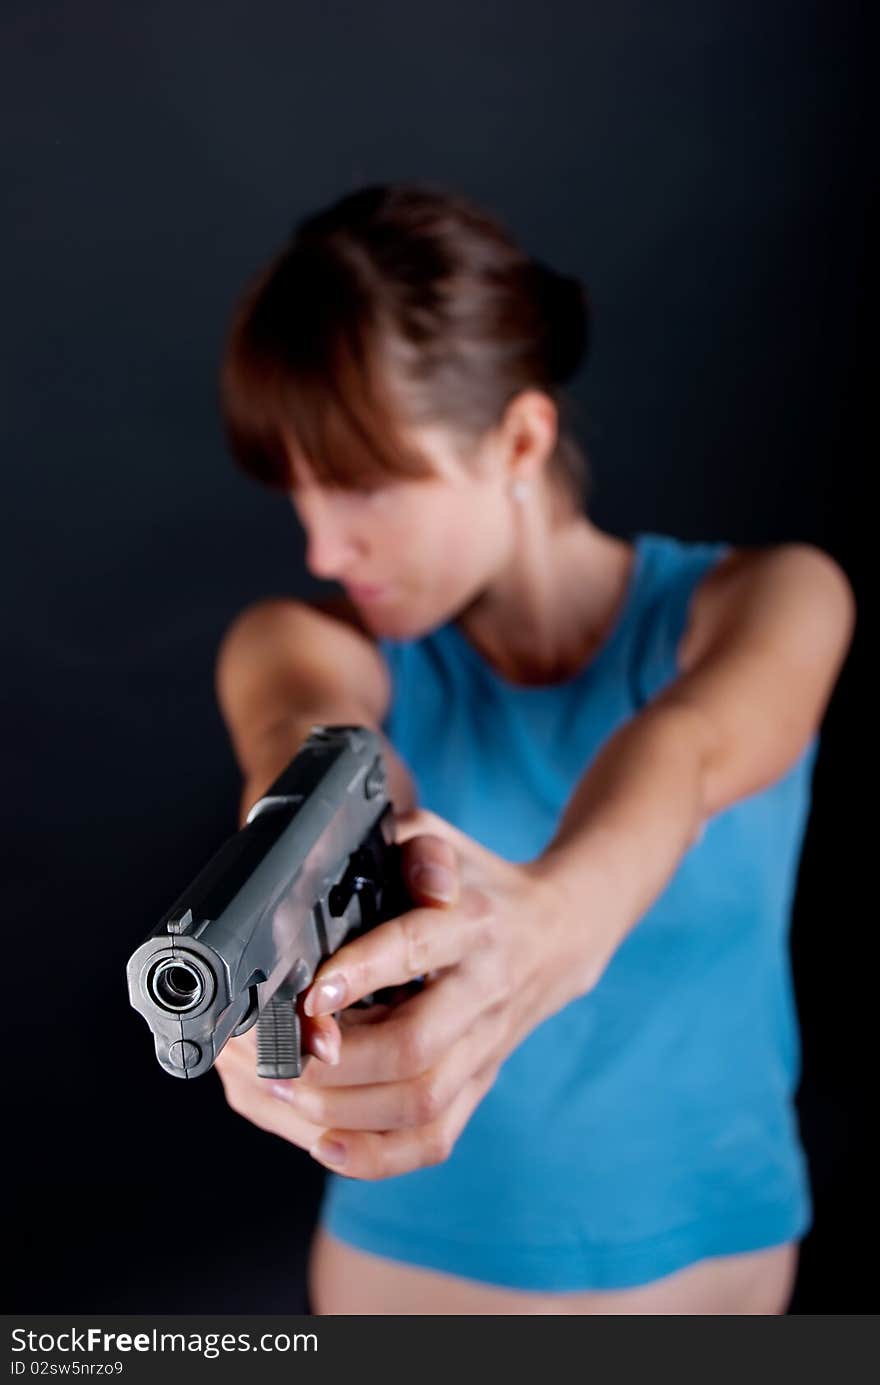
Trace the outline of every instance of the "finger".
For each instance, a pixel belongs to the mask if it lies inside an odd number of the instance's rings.
[[[305,1150],[312,1148],[324,1130],[293,1108],[288,1102],[278,1097],[282,1094],[276,1088],[295,1085],[295,1081],[288,1083],[274,1083],[258,1078],[253,1071],[246,1072],[239,1056],[230,1055],[222,1064],[219,1058],[214,1065],[222,1084],[226,1100],[231,1109],[260,1128],[277,1135]]]
[[[405,841],[401,847],[401,867],[406,885],[415,904],[430,903],[455,904],[459,894],[459,869],[457,853],[449,842],[436,835],[419,834]]]
[[[300,1003],[298,1007],[301,1029],[301,1051],[303,1055],[313,1055],[323,1064],[337,1065],[341,1052],[341,1028],[336,1018],[331,1015],[313,1018],[302,1015],[302,1008]],[[215,1061],[214,1066],[227,1062],[232,1058],[243,1058],[251,1069],[255,1071],[257,1059],[257,1025],[253,1024],[244,1034],[230,1038]]]
[[[219,1072],[225,1067],[237,1067],[242,1066],[246,1063],[255,1071],[256,1061],[256,1025],[241,1035],[229,1038],[215,1059],[213,1065],[214,1069]]]
[[[341,1032],[339,1024],[333,1015],[310,1017],[300,1013],[301,1037],[301,1049],[303,1054],[312,1054],[323,1063],[331,1065],[338,1065],[341,1054]]]
[[[394,819],[395,839],[398,845],[403,845],[413,838],[419,836],[429,836],[442,839],[452,847],[458,859],[462,879],[467,882],[471,876],[471,867],[490,866],[498,860],[493,853],[448,821],[431,811],[420,807],[407,812],[396,814]]]
[[[231,1070],[244,1080],[253,1080],[261,1092],[269,1090],[270,1079],[260,1078],[257,1073],[257,1031],[255,1025],[244,1034],[229,1039],[213,1065],[222,1077],[225,1071]],[[340,1073],[339,1081],[344,1084],[349,1081],[344,1067],[340,1070],[339,1064],[331,1066],[323,1061],[312,1063],[306,1053],[300,1078],[286,1080],[296,1085],[304,1083],[320,1085],[324,1081],[332,1080],[333,1075]],[[388,1013],[388,1006],[378,1005],[368,1008],[356,1008],[342,1012],[337,1021],[333,1020],[339,1034],[343,1035],[350,1029],[359,1025],[369,1025]],[[344,1058],[347,1048],[347,1041],[340,1046],[340,1063]]]
[[[340,948],[318,971],[305,997],[304,1013],[311,1016],[333,1012],[385,987],[403,984],[430,971],[452,966],[488,940],[494,920],[494,908],[488,895],[482,890],[470,888],[463,891],[457,905],[444,909],[418,907],[379,925]]]
[[[505,1026],[500,1006],[486,1013],[444,1055],[439,1063],[413,1078],[396,1082],[338,1087],[291,1083],[286,1098],[296,1111],[315,1124],[326,1128],[380,1132],[430,1124],[449,1108],[467,1082],[501,1049]]]
[[[312,1157],[329,1169],[341,1171],[348,1177],[373,1180],[386,1178],[443,1162],[451,1153],[460,1134],[476,1107],[494,1083],[498,1070],[498,1064],[493,1059],[467,1082],[449,1108],[437,1119],[425,1125],[383,1133],[328,1129],[311,1150]]]
[[[401,845],[416,836],[427,835],[441,839],[450,845],[459,856],[471,855],[472,848],[478,853],[484,850],[470,837],[438,814],[423,808],[416,808],[409,811],[395,814],[394,821],[396,842]]]
[[[380,1022],[346,1031],[339,1066],[321,1069],[314,1077],[320,1088],[371,1085],[414,1078],[439,1062],[457,1040],[470,1029],[482,1013],[494,1008],[502,997],[488,966],[475,959],[467,966],[450,968],[416,994],[389,1010]]]
[[[338,1062],[332,1065],[324,1061],[304,1064],[300,1078],[296,1080],[296,1085],[304,1084],[319,1086],[336,1082],[343,1085],[350,1081],[344,1063],[348,1048],[348,1040],[345,1036],[352,1029],[365,1026],[372,1026],[387,1015],[390,1006],[384,1004],[378,1004],[368,1007],[355,1007],[342,1011],[338,1016],[336,1022],[342,1038]]]

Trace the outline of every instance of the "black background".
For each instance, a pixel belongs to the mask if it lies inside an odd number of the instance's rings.
[[[616,534],[642,529],[745,543],[810,540],[836,555],[865,601],[854,527],[866,376],[865,43],[859,5],[669,0],[664,3],[368,3],[6,3],[2,9],[3,369],[3,875],[7,1190],[12,1311],[303,1311],[303,1261],[322,1176],[308,1156],[229,1113],[217,1077],[179,1084],[158,1070],[145,1024],[127,1006],[125,959],[234,824],[240,781],[212,693],[212,662],[221,633],[238,609],[261,595],[311,592],[291,508],[236,473],[223,445],[216,404],[216,369],[230,309],[242,285],[302,215],[365,182],[417,176],[462,190],[501,215],[532,252],[586,280],[595,310],[593,357],[574,389],[595,477],[591,516]],[[806,1053],[801,1106],[818,1213],[805,1247],[794,1309],[811,1313],[865,1311],[871,1294],[858,1262],[870,1192],[857,1155],[872,979],[861,959],[870,918],[853,827],[864,756],[857,715],[858,640],[827,715],[797,898],[794,950]]]

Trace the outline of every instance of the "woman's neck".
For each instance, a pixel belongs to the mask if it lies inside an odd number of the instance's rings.
[[[553,684],[572,676],[594,657],[612,629],[628,591],[634,553],[631,544],[600,531],[584,514],[570,515],[553,526],[545,506],[522,504],[512,558],[503,572],[456,617],[456,624],[469,641],[505,679],[525,685]]]

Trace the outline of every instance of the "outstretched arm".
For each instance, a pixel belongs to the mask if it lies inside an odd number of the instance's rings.
[[[535,866],[573,899],[607,897],[608,908],[593,913],[607,920],[608,933],[590,967],[601,965],[662,890],[688,847],[698,838],[705,820],[734,802],[772,784],[795,763],[818,728],[852,637],[856,607],[849,583],[837,564],[819,548],[793,544],[757,551],[735,550],[703,581],[694,596],[688,626],[679,649],[680,675],[605,744],[572,795],[555,836]]]

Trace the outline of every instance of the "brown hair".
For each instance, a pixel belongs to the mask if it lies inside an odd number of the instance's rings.
[[[586,355],[588,328],[587,296],[579,279],[558,274],[520,249],[497,220],[462,197],[420,182],[365,186],[299,223],[285,247],[248,286],[233,315],[221,372],[221,415],[231,451],[242,469],[268,486],[287,491],[292,484],[289,445],[292,439],[319,480],[345,487],[368,487],[390,476],[426,476],[434,471],[428,459],[405,444],[394,424],[440,423],[454,430],[465,450],[501,420],[508,401],[523,388],[538,388],[552,397],[559,410],[558,437],[548,474],[574,508],[581,508],[588,479],[586,459],[567,422],[571,404],[561,389]]]

